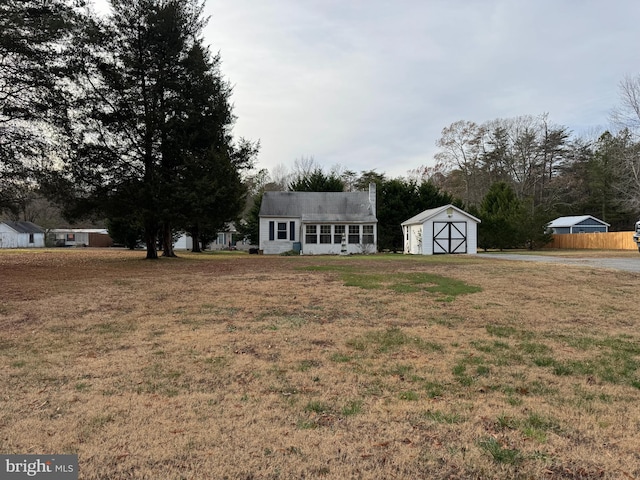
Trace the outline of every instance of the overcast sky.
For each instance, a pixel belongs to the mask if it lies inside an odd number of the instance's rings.
[[[390,177],[403,176],[420,165],[432,165],[440,130],[458,120],[481,122],[501,118],[548,113],[552,123],[566,126],[577,135],[608,127],[608,115],[618,101],[618,83],[627,75],[640,75],[640,1],[632,0],[206,0],[206,14],[212,16],[204,34],[212,50],[221,54],[222,72],[234,87],[233,101],[237,118],[235,135],[262,142],[257,168],[292,167],[297,158],[312,157],[327,170],[336,165],[358,172],[373,169]]]

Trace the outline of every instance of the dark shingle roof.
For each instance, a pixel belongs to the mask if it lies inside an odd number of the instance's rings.
[[[264,217],[296,217],[301,218],[303,222],[362,222],[373,223],[377,222],[369,197],[369,192],[264,192],[259,216]]]
[[[25,221],[6,221],[2,222],[14,230],[18,233],[39,234],[45,233],[43,229],[31,222]]]

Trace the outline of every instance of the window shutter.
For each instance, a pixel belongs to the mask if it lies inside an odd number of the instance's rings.
[[[295,223],[296,222],[292,221],[290,223],[290,241],[295,241]]]
[[[270,221],[269,224],[269,239],[270,241],[274,241],[275,239],[275,223],[274,221]]]

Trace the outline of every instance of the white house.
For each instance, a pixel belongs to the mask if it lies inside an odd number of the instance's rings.
[[[375,253],[377,249],[376,186],[372,183],[369,187],[369,191],[351,192],[264,192],[259,217],[259,248],[265,254],[278,254],[293,250],[298,251],[305,255]]]
[[[557,218],[548,224],[547,227],[553,234],[588,233],[608,232],[609,224],[590,215],[583,215],[581,216],[567,216]]]
[[[23,221],[5,221],[0,223],[0,248],[41,248],[45,246],[45,231],[41,228],[31,222]]]
[[[86,229],[70,228],[68,229],[53,229],[49,231],[49,234],[54,241],[56,246],[61,247],[110,247],[114,243],[109,234],[107,229]]]
[[[206,246],[207,249],[212,250],[222,250],[231,247],[249,250],[249,244],[239,237],[235,224],[232,222],[225,224],[224,229],[218,232],[216,238]],[[174,244],[174,250],[192,250],[193,246],[193,240],[191,236],[186,233],[182,233],[178,238]]]
[[[450,204],[444,206],[424,211],[402,223],[404,238],[404,254],[421,254],[425,255],[449,253],[456,253],[477,254],[477,227],[481,220]]]

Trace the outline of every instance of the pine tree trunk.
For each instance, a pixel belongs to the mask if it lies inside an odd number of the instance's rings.
[[[163,252],[162,257],[170,257],[172,258],[177,257],[173,249],[173,240],[172,235],[171,226],[169,222],[164,222],[162,231],[163,235]]]
[[[191,235],[193,244],[192,248],[192,252],[197,253],[201,253],[202,251],[200,245],[199,231],[198,226],[194,227],[190,233]]]
[[[146,255],[146,259],[158,259],[158,255],[156,245],[156,240],[155,229],[147,227],[145,230]]]

